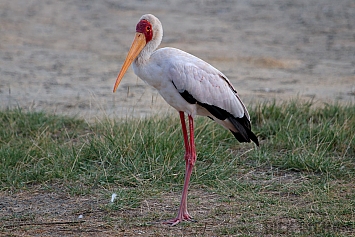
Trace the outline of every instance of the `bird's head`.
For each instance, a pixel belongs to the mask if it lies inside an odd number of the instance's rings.
[[[144,14],[140,19],[136,27],[136,33],[130,49],[128,53],[125,61],[119,73],[114,86],[113,92],[115,92],[125,73],[134,60],[135,60],[144,48],[147,48],[150,53],[157,48],[160,43],[162,39],[163,33],[162,25],[158,18],[151,14]]]
[[[153,15],[151,14],[144,14],[140,19],[136,27],[136,33],[139,33],[144,34],[145,38],[147,44],[152,41],[154,41],[160,43],[162,39],[163,33],[162,25],[159,19]]]

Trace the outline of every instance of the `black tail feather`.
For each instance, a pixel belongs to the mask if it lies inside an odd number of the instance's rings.
[[[232,131],[231,131],[236,139],[240,142],[248,142],[253,141],[258,147],[259,145],[259,143],[257,138],[255,134],[251,131],[251,127],[250,122],[246,116],[244,114],[244,117],[240,118],[230,117],[228,118],[231,123],[233,124],[237,131],[236,132]]]
[[[174,86],[179,92],[182,97],[190,104],[197,104],[203,107],[216,118],[222,121],[228,119],[233,125],[237,131],[231,131],[235,137],[239,142],[249,142],[252,140],[255,144],[259,146],[258,140],[255,134],[251,130],[251,126],[249,120],[245,114],[242,118],[238,118],[234,117],[231,113],[223,109],[216,106],[205,103],[200,102],[195,99],[189,92],[185,90],[181,92],[179,91],[173,82],[172,82]],[[233,87],[229,85],[234,92],[236,93]],[[208,116],[210,119],[214,119],[212,117]],[[230,83],[227,81],[228,85]]]

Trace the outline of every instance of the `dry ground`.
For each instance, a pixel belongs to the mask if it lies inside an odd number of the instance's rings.
[[[96,1],[40,1],[2,0],[0,4],[0,108],[19,106],[28,110],[44,110],[52,113],[84,116],[88,119],[105,116],[124,117],[128,115],[140,116],[167,110],[168,107],[155,91],[139,79],[129,70],[117,93],[112,93],[113,84],[134,36],[135,25],[142,14],[152,13],[159,17],[164,27],[163,46],[176,47],[191,53],[209,62],[227,75],[238,91],[245,102],[275,99],[279,100],[299,96],[306,99],[312,98],[327,102],[338,101],[343,102],[354,101],[355,89],[355,4],[352,0],[292,1],[229,1],[206,0],[192,1],[183,0],[175,1],[116,1],[112,0]]]
[[[351,226],[348,228],[329,225],[326,219],[323,223],[309,225],[291,217],[290,212],[312,206],[312,201],[308,200],[308,195],[298,195],[293,192],[284,193],[266,188],[275,183],[291,187],[296,187],[307,179],[298,173],[293,172],[273,171],[273,179],[265,180],[264,176],[270,174],[270,170],[257,169],[240,176],[241,182],[246,181],[251,185],[255,182],[261,182],[265,185],[265,189],[260,190],[257,195],[261,195],[278,201],[267,208],[262,197],[259,201],[252,193],[248,198],[242,195],[230,196],[220,195],[199,187],[193,186],[189,194],[190,213],[196,218],[196,222],[183,223],[173,227],[165,225],[162,221],[174,217],[179,201],[180,193],[168,192],[162,192],[152,197],[143,199],[137,208],[116,208],[110,203],[109,190],[98,189],[87,195],[69,195],[61,185],[31,187],[27,190],[17,191],[13,193],[2,193],[0,214],[2,218],[0,235],[11,236],[219,236],[223,235],[234,236],[272,236],[320,233],[336,233],[350,236],[353,230]],[[355,187],[336,184],[342,189],[334,192],[343,192],[343,196],[352,191]],[[253,224],[247,221],[253,219]],[[312,211],[307,214],[312,215]]]

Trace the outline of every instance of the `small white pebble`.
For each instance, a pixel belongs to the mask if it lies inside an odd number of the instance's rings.
[[[116,193],[113,193],[111,197],[111,202],[115,202],[114,201],[117,195]]]
[[[79,215],[79,217],[77,218],[82,219],[83,217],[83,215]]]

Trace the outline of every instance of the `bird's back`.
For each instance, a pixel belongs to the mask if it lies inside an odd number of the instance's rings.
[[[227,111],[237,117],[241,117],[245,114],[249,120],[248,112],[239,97],[236,90],[224,74],[210,64],[195,56],[175,48],[161,48],[153,53],[151,57],[155,62],[164,62],[162,66],[163,74],[168,77],[167,79],[174,83],[176,89],[180,92],[188,92],[193,98],[202,103],[216,106]]]
[[[143,74],[149,75],[148,83],[157,88],[166,101],[171,105],[178,110],[188,112],[193,109],[196,114],[210,117],[223,126],[231,131],[240,142],[249,142],[251,138],[258,145],[257,137],[251,132],[250,119],[248,111],[239,97],[236,90],[224,74],[211,65],[195,56],[175,48],[171,48],[167,47],[156,50],[151,56],[148,68],[152,70]],[[161,83],[165,84],[162,87]]]

